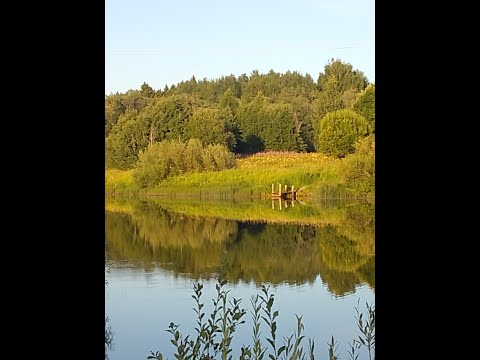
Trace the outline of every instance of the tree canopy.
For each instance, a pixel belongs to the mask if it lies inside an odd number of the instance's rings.
[[[350,109],[367,121],[373,133],[375,121],[375,89],[361,71],[354,69],[351,64],[332,59],[319,74],[316,83],[310,74],[288,71],[282,73],[271,70],[265,75],[258,70],[236,76],[232,74],[215,79],[198,79],[193,74],[190,79],[156,90],[145,81],[137,90],[133,89],[123,93],[112,94],[105,97],[105,143],[107,168],[130,169],[134,167],[141,153],[155,144],[165,140],[174,140],[185,142],[191,139],[198,139],[202,145],[221,145],[238,154],[248,154],[270,150],[303,152],[324,149],[318,142],[321,130],[324,144],[330,143],[333,139],[326,139],[326,128],[320,129],[321,119],[339,110]],[[330,125],[341,128],[328,130],[333,134],[338,132],[357,134],[359,130],[348,126],[358,126],[357,121],[351,122],[335,122]],[[354,144],[349,139],[340,152],[332,151],[339,156],[352,150]]]

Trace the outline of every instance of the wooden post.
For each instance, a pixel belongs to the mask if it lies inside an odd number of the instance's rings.
[[[279,194],[277,194],[281,197],[282,192],[281,185],[279,182]]]
[[[272,197],[272,207],[273,211],[275,208],[274,204],[274,200]]]
[[[285,187],[284,188],[286,193],[287,191],[287,185],[285,183]]]
[[[272,192],[271,190],[273,196],[274,194],[274,185],[272,182]]]
[[[279,200],[279,209],[282,210],[282,202],[280,201],[282,201],[280,197]]]

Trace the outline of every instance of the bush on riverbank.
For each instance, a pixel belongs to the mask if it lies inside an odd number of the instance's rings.
[[[218,144],[205,146],[197,139],[191,139],[187,142],[183,142],[176,140],[167,140],[156,143],[151,146],[146,150],[140,153],[138,161],[133,170],[133,182],[135,186],[142,188],[153,187],[168,177],[178,176],[188,172],[207,171],[217,171],[232,168],[235,164],[234,154],[230,152],[226,146]]]

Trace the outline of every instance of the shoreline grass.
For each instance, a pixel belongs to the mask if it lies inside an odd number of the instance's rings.
[[[337,198],[374,198],[374,192],[360,194],[349,188],[344,175],[344,163],[346,159],[334,159],[318,153],[266,152],[237,159],[235,168],[220,171],[187,173],[167,178],[154,187],[144,189],[136,188],[133,179],[133,170],[105,170],[106,191],[107,195],[130,195],[135,194],[159,196],[199,197],[208,198],[252,198],[265,199],[270,198],[272,183],[278,190],[278,184],[290,186],[294,184],[299,199],[320,198],[332,199]]]

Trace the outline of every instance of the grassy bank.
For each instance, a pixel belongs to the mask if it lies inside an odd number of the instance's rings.
[[[106,181],[106,190],[108,194],[119,194],[138,193],[151,195],[202,196],[206,198],[238,197],[265,198],[270,197],[272,182],[277,192],[279,183],[288,186],[294,185],[298,192],[299,198],[323,197],[331,198],[340,197],[353,197],[358,194],[350,188],[345,176],[349,159],[335,159],[316,153],[270,152],[256,154],[245,158],[237,159],[235,168],[221,171],[192,173],[167,178],[154,187],[146,189],[139,189],[135,187],[133,180],[133,171],[107,170],[105,175]],[[361,195],[372,197],[373,193]]]

